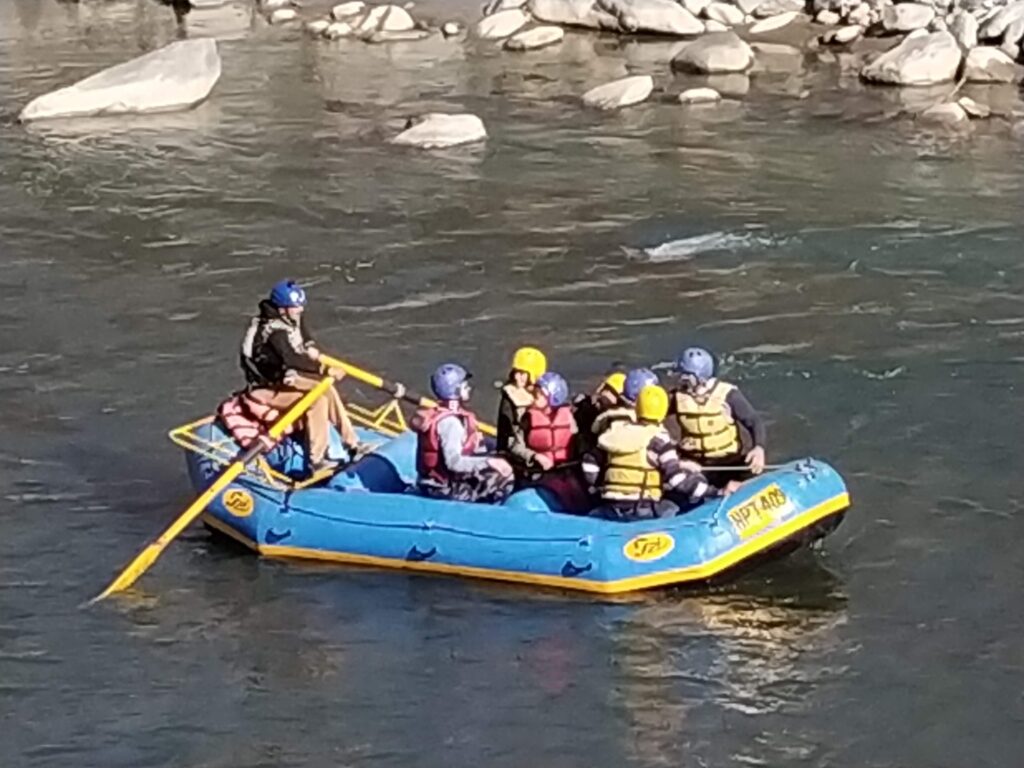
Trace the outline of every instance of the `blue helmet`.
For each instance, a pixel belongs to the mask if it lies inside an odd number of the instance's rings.
[[[635,404],[641,390],[646,386],[659,384],[658,376],[651,370],[647,368],[637,368],[629,371],[626,376],[622,397],[630,404]]]
[[[713,356],[708,350],[698,347],[689,347],[682,352],[677,361],[677,369],[681,374],[695,378],[700,384],[714,377],[715,371],[715,364]]]
[[[280,309],[287,308],[304,307],[306,304],[306,295],[303,289],[296,283],[292,280],[282,280],[275,284],[272,289],[269,298],[270,303]]]
[[[569,388],[565,379],[557,373],[553,372],[546,372],[539,377],[536,383],[536,388],[542,392],[547,397],[549,405],[556,408],[565,405],[569,399]]]
[[[452,363],[447,363],[438,367],[432,375],[430,382],[431,388],[435,396],[439,399],[445,401],[461,400],[463,384],[467,382],[471,375],[466,369],[459,365]]]

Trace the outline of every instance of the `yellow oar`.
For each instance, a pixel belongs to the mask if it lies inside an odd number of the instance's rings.
[[[246,465],[260,455],[267,448],[258,441],[244,454],[230,465],[211,486],[156,539],[137,556],[104,591],[90,602],[101,600],[113,593],[128,589],[145,571],[150,568],[165,548],[192,522],[198,517],[219,493],[244,471]],[[268,434],[271,439],[276,440],[313,405],[333,383],[333,378],[326,377],[307,393],[270,428]]]
[[[338,359],[321,353],[320,359],[325,365],[342,369],[348,375],[355,379],[393,395],[421,408],[429,408],[437,405],[436,401],[406,390],[404,386],[386,380],[376,375]],[[477,426],[485,434],[493,436],[497,434],[496,429],[489,424],[481,423]]]

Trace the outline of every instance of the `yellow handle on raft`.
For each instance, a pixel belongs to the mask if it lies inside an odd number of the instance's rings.
[[[341,360],[322,353],[319,358],[326,366],[340,368],[349,376],[355,379],[386,392],[405,401],[422,408],[429,408],[437,405],[436,401],[406,390],[403,385],[388,381],[377,375]],[[498,433],[493,426],[481,422],[478,429],[485,434],[494,436]]]
[[[198,517],[220,492],[242,473],[246,465],[260,455],[267,448],[258,441],[254,446],[227,467],[217,480],[200,496],[155,540],[148,545],[119,575],[107,588],[90,602],[94,603],[112,594],[129,588],[149,569],[168,545],[192,522]],[[332,377],[325,377],[286,412],[281,417],[268,431],[269,437],[275,441],[315,403],[333,384]]]

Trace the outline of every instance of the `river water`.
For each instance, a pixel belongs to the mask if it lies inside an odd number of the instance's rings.
[[[670,46],[571,34],[560,48],[519,57],[474,44],[326,45],[251,21],[221,45],[225,73],[209,102],[188,114],[19,126],[13,116],[33,96],[181,35],[197,33],[156,3],[0,0],[0,388],[0,766],[623,766],[1011,766],[1022,750],[1021,479],[1024,341],[1024,153],[1010,117],[957,136],[889,116],[904,95],[862,90],[837,61],[757,73],[744,100],[689,111],[671,103]],[[325,347],[416,386],[444,358],[467,361],[483,380],[498,376],[516,344],[535,341],[578,387],[592,382],[611,362],[666,363],[691,340],[712,345],[770,423],[770,460],[809,454],[831,460],[848,479],[855,507],[821,553],[800,553],[708,590],[667,591],[617,603],[439,578],[255,560],[191,530],[128,595],[87,610],[78,608],[191,499],[179,453],[164,439],[167,428],[205,413],[239,381],[235,349],[248,313],[270,284],[286,275],[310,284],[311,318]],[[434,109],[476,111],[492,134],[485,146],[430,154],[392,149],[383,142],[407,116]],[[624,72],[656,72],[661,90],[650,103],[612,116],[581,110],[578,93]]]

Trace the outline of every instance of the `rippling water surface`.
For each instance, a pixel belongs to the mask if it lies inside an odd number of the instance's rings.
[[[1024,153],[1010,115],[957,136],[930,133],[910,120],[888,119],[905,95],[861,89],[841,62],[806,61],[756,73],[746,97],[712,108],[682,109],[671,96],[690,81],[667,74],[674,45],[570,34],[560,47],[517,57],[477,43],[323,44],[263,24],[244,8],[233,17],[188,17],[179,29],[169,9],[141,1],[0,0],[0,437],[0,765],[13,766],[722,766],[1015,766],[1022,740],[1021,498]],[[802,553],[705,592],[665,592],[616,604],[452,580],[257,561],[190,531],[128,597],[85,611],[77,607],[191,498],[179,456],[163,437],[167,428],[206,411],[238,381],[234,347],[254,301],[283,274],[310,283],[318,334],[334,351],[413,384],[440,360],[455,356],[489,378],[519,341],[537,341],[580,387],[613,362],[666,363],[689,340],[713,345],[768,419],[774,458],[812,454],[832,460],[848,478],[856,508],[820,554]],[[223,34],[224,75],[209,102],[186,114],[18,126],[13,118],[30,97],[206,25]],[[408,116],[433,109],[476,111],[492,133],[485,146],[433,153],[394,150],[383,142]],[[616,115],[593,114],[577,104],[583,89],[627,72],[654,72],[660,89],[651,102]]]

